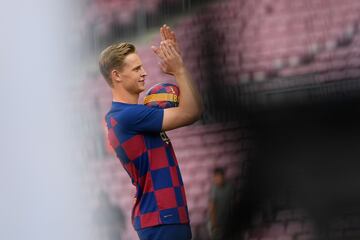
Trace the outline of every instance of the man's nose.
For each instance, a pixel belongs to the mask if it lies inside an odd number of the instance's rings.
[[[145,70],[146,69],[142,69],[142,76],[147,76],[147,74]]]

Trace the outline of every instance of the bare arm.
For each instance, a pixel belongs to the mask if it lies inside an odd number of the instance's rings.
[[[178,69],[178,71],[174,74],[178,85],[180,90],[180,94],[179,105],[177,108],[169,108],[164,110],[163,126],[163,130],[169,130],[177,128],[191,124],[198,120],[201,116],[202,110],[200,97],[198,92],[186,68],[184,67]]]
[[[173,39],[167,39],[161,42],[160,48],[153,47],[154,52],[158,55],[161,60],[161,67],[164,72],[173,75],[175,77],[180,90],[180,95],[179,106],[176,108],[169,108],[164,110],[163,124],[162,129],[166,131],[188,125],[193,123],[199,119],[202,113],[202,105],[200,96],[184,64],[181,56],[177,49],[179,49],[176,43]],[[163,28],[159,31],[163,31],[162,36],[164,35],[163,40],[166,36],[166,30],[170,31],[169,28],[165,29]],[[168,36],[175,38],[172,31]]]

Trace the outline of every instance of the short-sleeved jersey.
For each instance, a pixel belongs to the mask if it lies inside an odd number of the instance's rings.
[[[189,223],[189,218],[186,199],[183,182],[177,160],[171,143],[164,132],[161,133],[164,110],[153,108],[138,104],[130,104],[118,102],[112,102],[111,110],[107,114],[105,118],[108,129],[108,139],[117,156],[130,177],[133,185],[136,186],[136,200],[132,212],[132,222],[136,230],[164,224]]]

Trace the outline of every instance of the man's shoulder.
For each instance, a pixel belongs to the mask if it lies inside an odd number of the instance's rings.
[[[116,122],[120,124],[122,129],[126,129],[130,131],[139,133],[150,132],[160,132],[162,125],[163,110],[161,109],[150,108],[150,107],[140,104],[122,104],[116,103],[107,115],[107,122],[109,127],[109,122]]]
[[[115,108],[111,108],[109,112],[106,114],[105,118],[107,122],[111,121],[111,119],[116,120],[116,121],[126,125],[127,124],[133,124],[139,120],[140,119],[142,119],[150,113],[154,112],[156,110],[154,109],[141,104],[126,104],[118,106]]]
[[[140,112],[146,110],[150,110],[152,109],[142,104],[125,104],[127,105],[122,105],[116,108],[112,108],[111,111],[112,112],[122,114],[127,114],[133,112]]]
[[[133,104],[125,104],[127,105],[122,105],[114,107],[112,107],[106,115],[106,118],[111,118],[120,119],[124,117],[126,118],[127,117],[131,116],[131,113],[135,113],[142,110],[144,106],[145,105]]]

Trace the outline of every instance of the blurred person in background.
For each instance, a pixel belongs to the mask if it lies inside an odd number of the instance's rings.
[[[138,104],[139,94],[145,90],[145,78],[147,74],[133,44],[127,43],[116,43],[106,48],[100,55],[99,67],[103,76],[111,88],[113,97],[112,105],[110,110],[105,117],[108,129],[108,135],[109,141],[136,188],[135,204],[132,211],[132,223],[138,235],[141,240],[188,240],[192,237],[184,187],[180,171],[172,145],[161,138],[160,132],[174,129],[191,124],[200,118],[202,110],[200,96],[192,81],[183,61],[174,32],[165,24],[160,30],[162,40],[159,47],[152,46],[154,53],[159,58],[162,71],[175,77],[181,94],[178,107],[165,109],[151,108],[142,104]]]
[[[226,179],[225,174],[225,169],[220,167],[214,169],[213,174],[213,185],[210,192],[208,212],[209,216],[208,223],[208,228],[210,236],[212,240],[221,240],[225,239],[227,227],[233,210],[234,203],[235,197],[235,193],[233,185]]]

